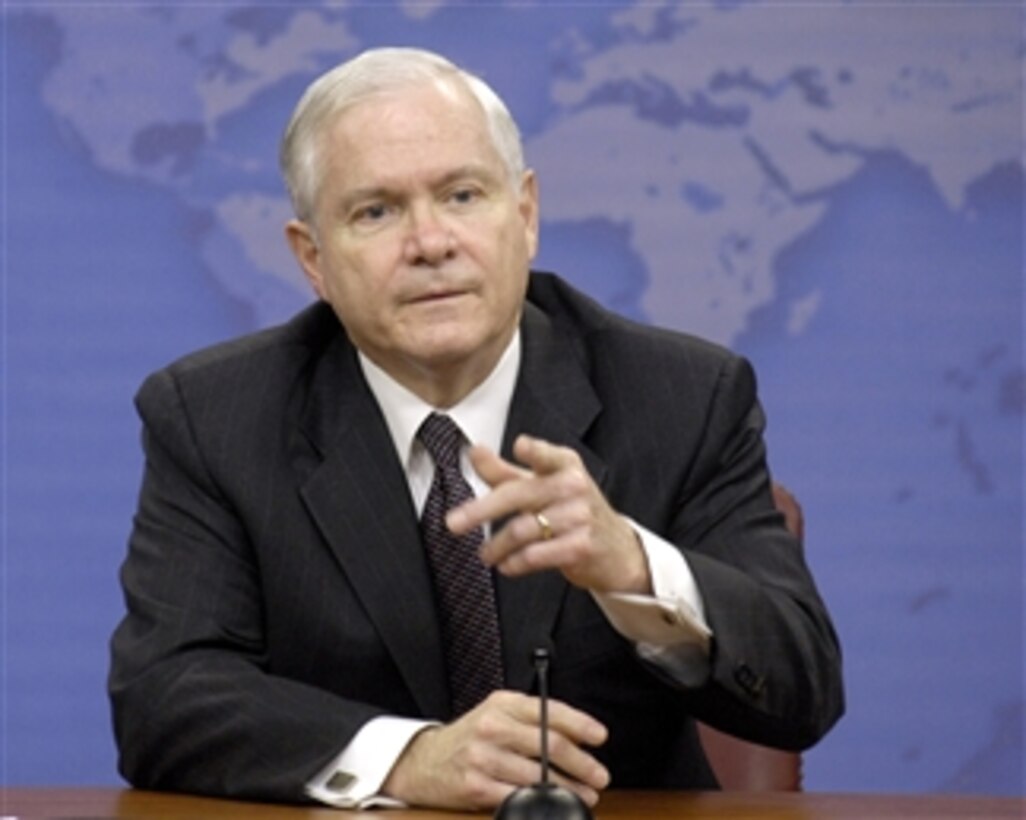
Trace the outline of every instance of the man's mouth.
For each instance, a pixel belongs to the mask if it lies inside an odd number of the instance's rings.
[[[467,291],[456,289],[448,289],[442,290],[434,291],[420,295],[411,300],[415,303],[426,303],[443,301],[465,295]]]

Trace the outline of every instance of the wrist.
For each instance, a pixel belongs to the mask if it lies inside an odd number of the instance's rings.
[[[654,595],[654,585],[646,551],[641,536],[626,518],[620,518],[627,530],[632,546],[630,553],[631,557],[628,569],[624,576],[625,581],[622,588],[617,592],[646,595]]]
[[[441,727],[433,725],[424,728],[412,736],[406,746],[398,757],[382,785],[381,790],[383,795],[410,804],[415,802],[417,772],[421,769],[421,761],[430,760],[430,752],[425,750],[430,744],[431,735],[439,731]]]

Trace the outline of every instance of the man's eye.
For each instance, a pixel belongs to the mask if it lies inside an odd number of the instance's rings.
[[[477,189],[471,188],[460,188],[450,192],[450,200],[456,204],[469,204],[476,200],[480,195]]]
[[[388,209],[386,205],[379,203],[364,206],[356,210],[354,214],[354,221],[359,222],[375,222],[384,219],[388,213]]]

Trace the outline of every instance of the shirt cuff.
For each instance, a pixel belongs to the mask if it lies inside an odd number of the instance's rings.
[[[698,685],[707,673],[712,632],[705,619],[704,604],[696,582],[684,555],[673,545],[628,519],[639,538],[648,563],[653,587],[653,595],[593,592],[594,599],[614,628],[625,637],[634,642],[640,655],[660,667],[672,677],[686,685]]]
[[[381,788],[399,757],[416,734],[426,728],[437,724],[433,722],[390,716],[382,716],[371,720],[362,727],[345,749],[306,784],[305,791],[308,796],[322,803],[339,808],[403,807],[403,802],[379,794]]]

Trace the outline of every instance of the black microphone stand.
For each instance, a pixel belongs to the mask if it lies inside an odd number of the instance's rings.
[[[572,791],[549,781],[548,728],[548,678],[549,652],[545,649],[535,649],[532,655],[539,686],[541,741],[541,781],[531,786],[518,788],[501,803],[494,816],[494,820],[594,820],[591,811],[581,798]]]

